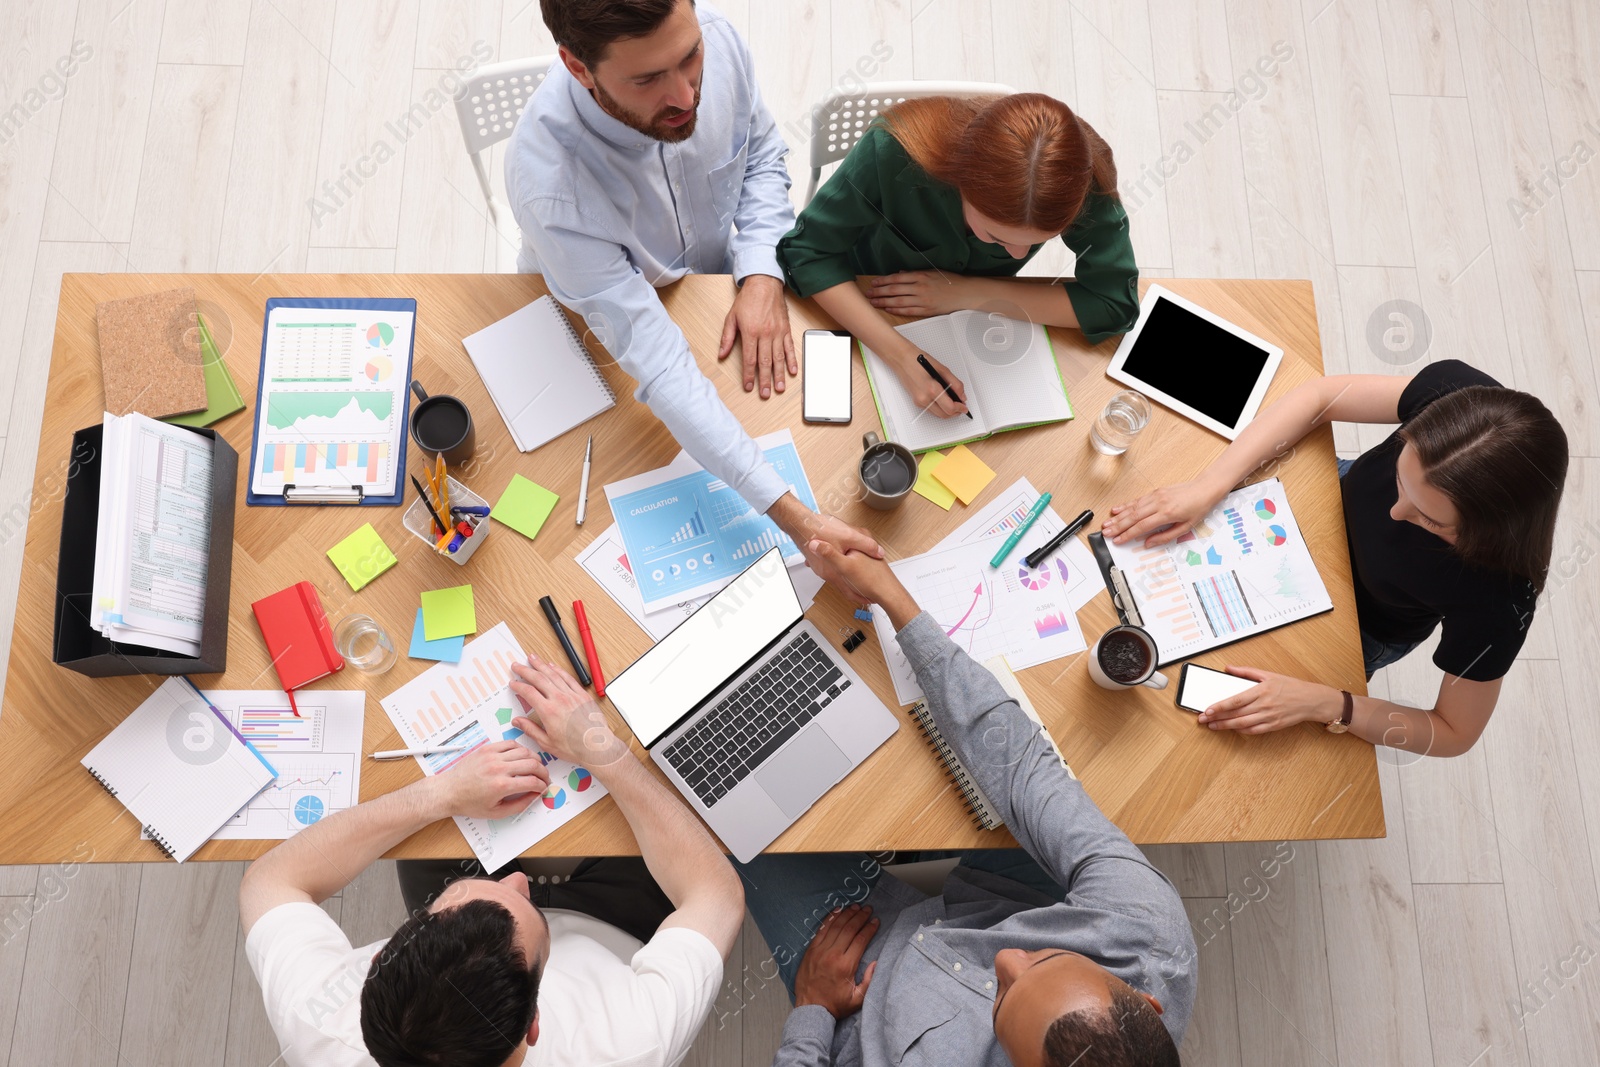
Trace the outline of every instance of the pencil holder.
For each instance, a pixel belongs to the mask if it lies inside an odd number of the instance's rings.
[[[431,534],[435,528],[428,507],[419,497],[408,508],[403,516],[403,524],[408,531],[434,549],[439,538]],[[438,553],[458,565],[465,565],[487,538],[491,524],[490,517],[485,516],[480,521],[472,536],[464,539],[456,553],[442,552]],[[447,475],[449,499],[452,505],[488,507],[488,502],[468,489],[454,478]]]

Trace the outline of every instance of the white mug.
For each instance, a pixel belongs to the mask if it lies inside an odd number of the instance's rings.
[[[1088,671],[1092,679],[1102,687],[1114,690],[1125,690],[1142,685],[1154,689],[1164,689],[1168,683],[1167,677],[1156,672],[1156,665],[1159,658],[1154,638],[1143,628],[1124,623],[1107,631],[1092,645],[1087,659]],[[1119,634],[1129,634],[1141,642],[1148,660],[1147,669],[1142,677],[1126,682],[1119,681],[1106,674],[1102,666],[1100,657],[1102,645],[1107,638]]]

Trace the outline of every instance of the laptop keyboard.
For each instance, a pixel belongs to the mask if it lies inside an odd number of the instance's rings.
[[[803,631],[709,710],[693,727],[664,750],[664,756],[706,806],[712,806],[764,762],[852,683],[809,634]]]

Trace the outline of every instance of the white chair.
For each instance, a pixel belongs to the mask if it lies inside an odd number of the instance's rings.
[[[509,211],[497,202],[483,159],[483,153],[494,145],[510,137],[518,119],[534,91],[542,82],[558,56],[546,55],[504,62],[480,68],[472,73],[456,96],[455,105],[465,145],[471,159],[496,235],[496,263],[502,271],[514,271],[516,254],[521,246],[521,235]]]
[[[823,167],[844,158],[864,133],[869,123],[884,109],[908,99],[942,96],[966,97],[1012,95],[1016,90],[1004,84],[956,81],[908,81],[877,83],[856,92],[835,92],[814,109],[810,150],[810,178],[804,201],[808,204],[819,184]]]

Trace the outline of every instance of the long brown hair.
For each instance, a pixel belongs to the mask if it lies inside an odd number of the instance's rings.
[[[1568,442],[1563,428],[1544,404],[1532,395],[1508,388],[1481,385],[1462,388],[1431,402],[1398,432],[1416,451],[1427,481],[1450,498],[1459,514],[1455,552],[1468,563],[1526,578],[1542,593],[1552,557],[1556,518],[1568,466]]]
[[[1090,191],[1116,196],[1116,172],[1111,150],[1104,140],[1065,104],[1044,94],[1024,93],[1006,96],[973,98],[933,97],[904,101],[884,111],[879,121],[929,176],[956,188],[978,212],[1002,224],[1057,233],[1065,231],[1079,214]]]

